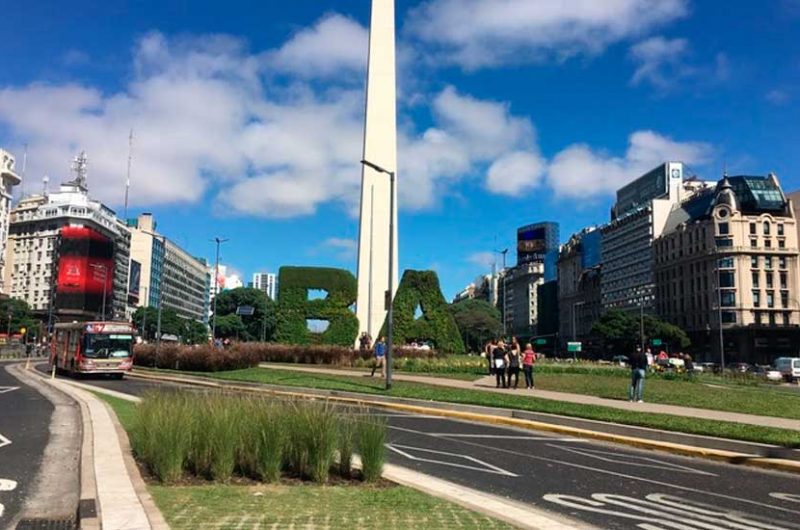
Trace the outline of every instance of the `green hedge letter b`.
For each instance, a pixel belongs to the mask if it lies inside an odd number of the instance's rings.
[[[357,280],[348,270],[328,268],[302,267],[281,267],[279,273],[276,341],[287,344],[321,344],[351,346],[355,343],[358,332],[358,319],[349,308],[357,299]],[[328,321],[328,328],[323,333],[314,333],[308,329],[308,320]],[[309,300],[309,290],[323,290],[328,295],[321,299]]]

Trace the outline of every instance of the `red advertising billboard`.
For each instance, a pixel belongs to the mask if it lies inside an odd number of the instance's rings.
[[[69,226],[61,228],[58,258],[58,271],[56,288],[55,307],[59,309],[100,313],[105,292],[107,304],[112,295],[113,285],[114,263],[113,257],[114,249],[113,240],[90,228]]]

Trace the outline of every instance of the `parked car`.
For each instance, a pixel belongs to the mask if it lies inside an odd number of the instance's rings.
[[[719,373],[719,364],[712,362],[703,362],[701,363],[695,363],[695,369],[700,368],[702,372],[715,373]]]
[[[618,365],[623,367],[628,366],[629,360],[628,356],[622,355],[617,355],[611,358],[613,359],[611,360],[612,364],[618,364]]]
[[[747,363],[729,363],[726,368],[728,370],[732,372],[737,373],[743,374],[747,372],[753,368]]]
[[[757,365],[752,367],[752,374],[758,377],[764,378],[768,381],[777,382],[783,380],[783,376],[780,371],[770,366],[765,366]]]
[[[796,357],[781,357],[774,361],[774,368],[779,371],[787,382],[791,382],[800,380],[800,358]]]

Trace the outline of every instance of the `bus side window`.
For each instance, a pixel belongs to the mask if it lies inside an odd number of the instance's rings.
[[[78,332],[73,330],[69,334],[69,347],[70,357],[74,357],[77,353],[78,342],[79,334]]]

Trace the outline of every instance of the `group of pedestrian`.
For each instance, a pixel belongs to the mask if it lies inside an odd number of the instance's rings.
[[[533,367],[536,360],[536,355],[531,344],[527,343],[523,352],[516,338],[512,338],[511,343],[507,345],[504,340],[493,340],[485,347],[484,354],[488,361],[490,373],[496,375],[496,388],[518,388],[520,369],[524,373],[526,389],[534,389]]]

